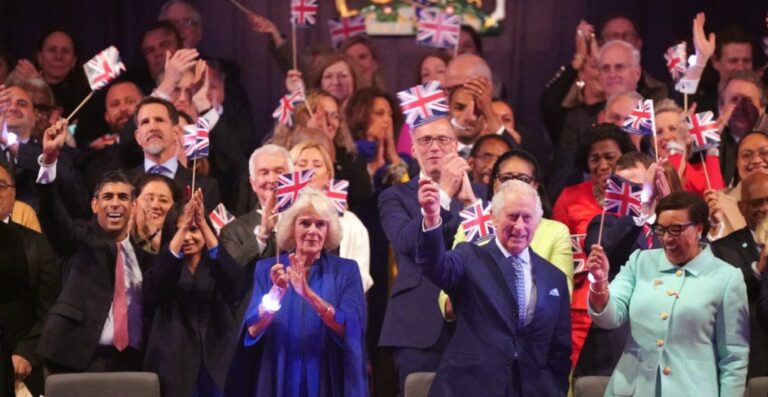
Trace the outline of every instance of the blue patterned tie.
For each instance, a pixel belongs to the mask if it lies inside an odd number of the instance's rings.
[[[162,175],[167,176],[170,174],[170,170],[166,167],[162,165],[155,165],[151,167],[150,167],[148,171],[147,172],[151,174],[158,174]]]
[[[517,301],[518,311],[518,324],[519,328],[523,328],[525,324],[526,312],[526,298],[524,266],[523,268],[524,261],[518,256],[511,256],[509,259],[514,271],[514,284],[515,296]]]

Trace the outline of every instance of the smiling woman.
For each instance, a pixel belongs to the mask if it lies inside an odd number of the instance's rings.
[[[265,259],[256,264],[252,297],[245,316],[243,338],[232,367],[231,377],[227,384],[228,395],[247,396],[301,396],[305,390],[313,390],[324,396],[367,396],[366,364],[363,358],[365,313],[365,301],[360,274],[356,262],[328,254],[327,250],[337,248],[341,235],[341,228],[336,211],[323,193],[307,187],[297,201],[279,220],[277,235],[279,246],[294,251],[289,255],[281,255],[277,264],[275,258]]]
[[[608,286],[608,259],[599,245],[594,245],[586,264],[590,272],[589,313],[594,323],[604,329],[614,329],[628,321],[631,335],[609,383],[606,395],[678,395],[686,394],[738,396],[744,394],[749,348],[749,314],[745,283],[741,270],[715,257],[708,245],[700,243],[701,237],[708,229],[708,208],[703,199],[690,192],[675,192],[661,199],[656,208],[657,221],[652,230],[662,242],[663,249],[635,251],[613,281]]]

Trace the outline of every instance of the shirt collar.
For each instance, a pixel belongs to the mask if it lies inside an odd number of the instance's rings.
[[[659,270],[662,272],[685,270],[693,276],[696,276],[711,265],[714,256],[711,251],[709,244],[704,243],[700,243],[701,252],[695,257],[682,267],[671,263],[667,258],[662,248],[660,251],[662,257],[660,263]]]
[[[160,165],[163,166],[169,170],[171,174],[175,176],[176,172],[178,168],[178,159],[174,156],[165,162],[161,164],[157,164],[150,160],[145,157],[144,160],[144,168],[145,172],[148,172],[150,168],[156,165]]]
[[[504,247],[497,236],[494,240],[497,246],[505,258],[508,258],[513,255]],[[528,246],[526,249],[521,252],[518,256],[525,264],[530,264],[530,254]]]

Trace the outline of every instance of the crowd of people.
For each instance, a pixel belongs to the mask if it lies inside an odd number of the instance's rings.
[[[409,374],[435,372],[429,396],[566,396],[580,376],[610,376],[606,396],[743,395],[748,378],[768,375],[768,125],[765,70],[752,63],[754,38],[738,27],[706,34],[704,13],[692,18],[690,73],[703,78],[695,94],[682,96],[641,68],[642,39],[637,23],[628,15],[613,15],[596,27],[583,20],[576,27],[573,59],[558,70],[541,94],[542,123],[556,150],[546,164],[521,148],[524,140],[538,137],[518,132],[515,111],[504,99],[505,88],[483,58],[481,37],[470,27],[462,26],[457,53],[426,49],[414,73],[413,85],[439,81],[448,111],[417,123],[408,123],[392,93],[409,87],[388,87],[379,67],[375,39],[354,35],[336,49],[317,49],[297,68],[291,68],[291,44],[271,20],[251,12],[247,19],[254,31],[267,35],[287,93],[303,93],[290,123],[254,126],[235,62],[206,57],[196,49],[202,39],[202,14],[184,0],[169,0],[140,38],[145,63],[130,68],[70,120],[66,118],[90,92],[75,36],[57,28],[41,36],[36,60],[18,59],[0,49],[0,292],[0,397],[11,396],[25,388],[34,396],[44,393],[45,375],[84,372],[146,371],[158,374],[163,396],[403,396]],[[643,187],[635,214],[606,214],[607,190],[614,176]],[[696,152],[686,119],[706,109],[715,115],[720,143]],[[184,148],[183,129],[201,118],[209,125],[209,156],[192,161]],[[627,134],[622,124],[643,98],[655,102],[653,135]],[[278,181],[284,174],[307,170],[313,175],[288,210],[279,209]],[[478,240],[461,210],[488,204],[493,234]],[[346,206],[340,209],[327,193],[340,181],[348,181]],[[225,226],[211,219],[224,209],[234,216]]]

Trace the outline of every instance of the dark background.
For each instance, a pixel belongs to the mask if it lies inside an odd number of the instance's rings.
[[[732,24],[740,24],[756,37],[756,65],[762,65],[765,59],[758,44],[761,37],[767,34],[764,20],[768,9],[768,0],[690,1],[653,0],[641,1],[617,0],[507,0],[507,14],[501,34],[484,38],[485,57],[507,88],[508,100],[515,108],[519,119],[535,127],[540,126],[538,102],[544,86],[560,65],[571,60],[575,27],[582,17],[596,25],[607,15],[622,13],[634,16],[641,25],[643,41],[643,66],[659,79],[669,81],[661,53],[679,38],[690,35],[691,21],[696,12],[703,11],[707,14],[706,32],[715,31]],[[139,40],[140,32],[155,19],[164,0],[0,0],[0,44],[18,58],[33,58],[39,37],[51,27],[60,27],[72,33],[80,46],[81,62],[112,43],[118,47],[128,68],[142,61]],[[257,134],[262,135],[272,128],[271,113],[283,91],[283,76],[271,59],[267,48],[268,38],[252,31],[240,11],[225,0],[191,0],[203,13],[204,36],[201,50],[207,55],[232,59],[241,65],[241,79],[249,95]],[[414,84],[416,60],[429,49],[415,45],[413,37],[379,37],[374,38],[388,87],[392,93]],[[248,8],[273,20],[284,33],[289,34],[289,0],[241,0]],[[321,8],[317,26],[310,30],[299,30],[299,50],[314,41],[329,42],[326,20],[336,16],[334,0],[319,0]],[[527,133],[528,143],[536,152],[546,151],[547,139],[534,128]],[[485,9],[493,9],[493,2],[486,0]]]

